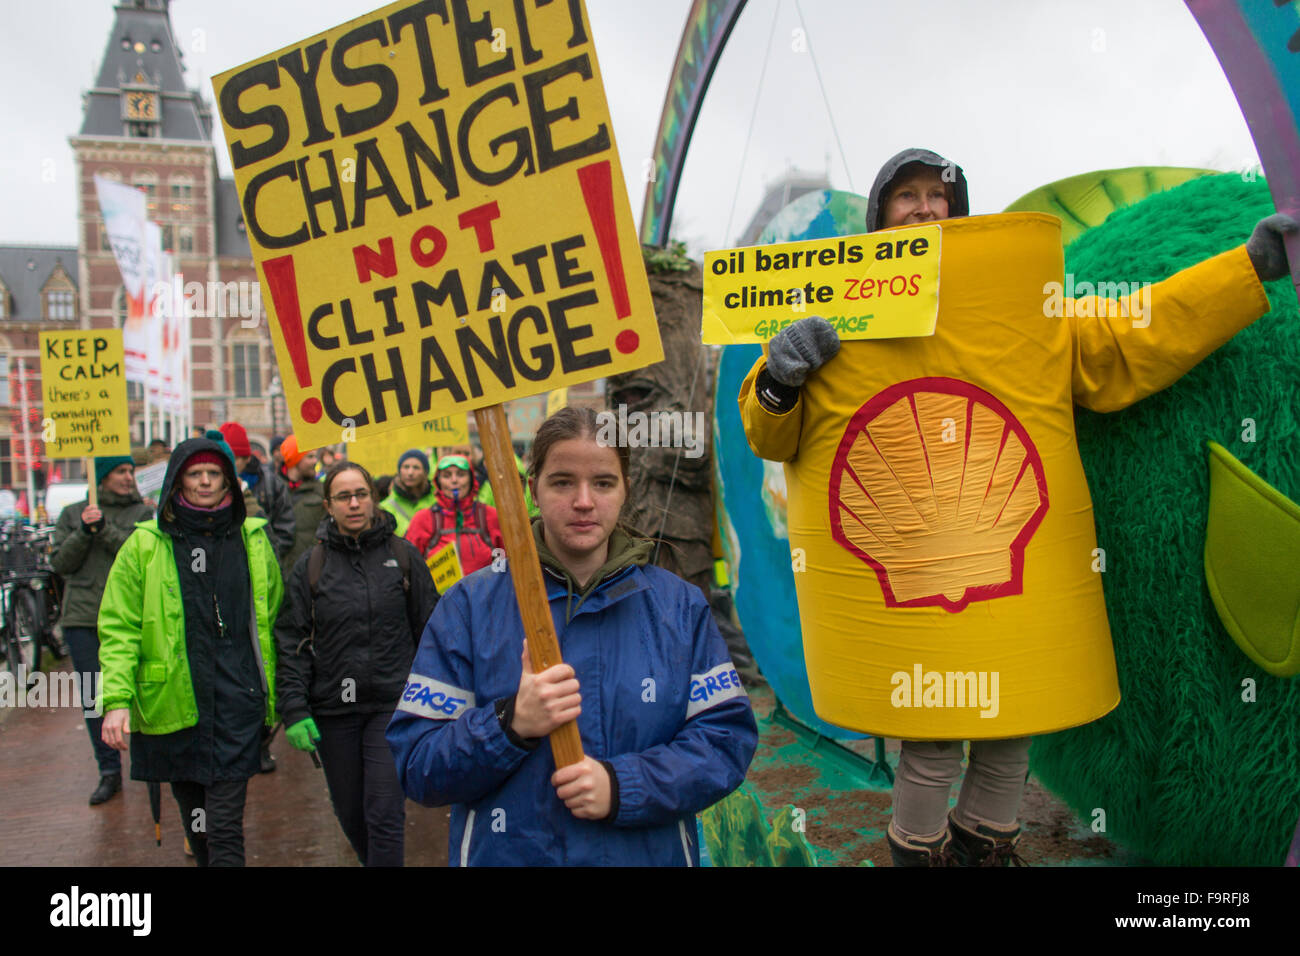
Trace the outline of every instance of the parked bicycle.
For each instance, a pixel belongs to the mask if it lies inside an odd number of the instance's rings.
[[[49,566],[53,527],[34,528],[12,521],[0,526],[0,637],[0,649],[7,667],[16,675],[23,672],[29,681],[39,671],[43,647],[59,657],[64,656],[54,631],[59,605],[56,577]]]

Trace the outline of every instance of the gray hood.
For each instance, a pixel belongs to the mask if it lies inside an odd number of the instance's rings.
[[[881,196],[897,175],[900,169],[910,163],[919,162],[938,168],[941,174],[950,163],[935,152],[926,149],[910,148],[900,152],[887,161],[878,174],[869,194],[866,221],[867,232],[874,232],[881,228],[882,209]],[[961,167],[951,164],[956,173],[953,184],[953,199],[950,205],[949,218],[969,216],[969,204],[967,182]]]

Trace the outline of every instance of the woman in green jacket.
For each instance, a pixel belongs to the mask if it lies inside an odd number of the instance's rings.
[[[242,819],[248,779],[258,773],[261,726],[275,723],[275,655],[273,628],[282,598],[283,584],[263,518],[246,518],[230,450],[224,443],[205,438],[185,440],[173,451],[160,496],[159,519],[140,524],[119,552],[108,579],[98,618],[103,679],[104,741],[125,751],[129,734],[132,779],[171,782],[198,866],[244,865]]]

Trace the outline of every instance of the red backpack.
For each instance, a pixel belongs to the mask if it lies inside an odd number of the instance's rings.
[[[480,502],[475,501],[473,509],[474,520],[476,527],[475,531],[490,551],[494,548],[488,528],[486,506]],[[432,551],[442,539],[443,531],[443,511],[440,504],[436,504],[429,509],[433,512],[433,533],[426,545],[422,556],[427,560]]]

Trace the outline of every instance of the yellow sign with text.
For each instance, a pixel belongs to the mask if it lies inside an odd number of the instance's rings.
[[[458,555],[454,543],[449,543],[443,547],[431,553],[426,560],[431,573],[436,591],[440,595],[445,594],[446,590],[462,578],[463,574]]]
[[[350,426],[360,439],[399,426],[408,418],[461,412],[660,362],[661,344],[586,13],[582,0],[542,4],[503,0],[443,3],[397,2],[213,78],[213,83],[296,433],[303,446],[336,443]]]
[[[710,252],[704,258],[703,341],[708,344],[765,343],[783,328],[803,317],[818,314],[832,323],[843,340],[927,336],[934,334],[938,310],[941,225],[929,224],[859,236],[822,239]]]
[[[40,332],[43,436],[46,458],[130,455],[130,435],[122,333],[120,329]]]
[[[347,443],[347,458],[360,464],[374,475],[391,474],[396,473],[398,457],[411,448],[424,450],[446,445],[464,445],[469,443],[467,416],[461,414],[446,416]]]
[[[555,390],[548,394],[545,414],[548,418],[560,410],[568,405],[568,388],[561,388]]]

